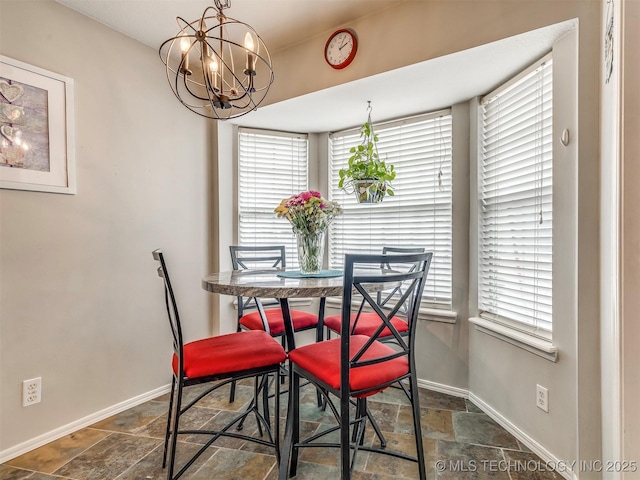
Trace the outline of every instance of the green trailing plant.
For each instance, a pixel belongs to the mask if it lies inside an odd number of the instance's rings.
[[[369,119],[360,127],[360,136],[362,140],[360,144],[350,148],[351,155],[348,161],[348,167],[340,170],[338,187],[346,191],[353,190],[360,201],[378,202],[386,195],[394,196],[390,182],[395,179],[396,173],[393,165],[387,165],[385,161],[380,158],[377,149],[378,136],[374,132],[369,113]]]

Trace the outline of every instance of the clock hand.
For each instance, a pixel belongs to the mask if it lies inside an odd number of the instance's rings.
[[[339,48],[340,51],[343,47],[344,47],[350,43],[347,40],[346,42],[342,44]]]

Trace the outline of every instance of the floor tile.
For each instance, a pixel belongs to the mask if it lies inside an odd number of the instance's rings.
[[[452,412],[449,410],[441,410],[421,408],[421,427],[423,437],[437,439],[454,440],[454,433],[452,419]],[[400,406],[398,419],[395,425],[395,433],[413,434],[414,430],[412,409],[408,406]]]
[[[452,416],[455,435],[455,440],[459,442],[515,449],[519,448],[516,438],[498,424],[487,415],[483,414],[460,412],[453,412]]]
[[[468,409],[464,398],[451,396],[446,394],[425,389],[419,389],[419,400],[421,408],[429,408],[445,410],[461,411],[465,411]]]
[[[398,417],[401,406],[400,404],[386,403],[374,401],[368,401],[368,407],[375,421],[383,432],[392,432],[396,431],[396,426],[398,422]]]
[[[199,406],[206,408],[219,409],[217,410],[240,411],[247,407],[251,401],[253,397],[254,390],[252,386],[248,386],[239,384],[236,387],[235,397],[233,402],[229,402],[230,390],[230,385],[226,385],[210,393],[199,402]]]
[[[309,480],[340,479],[340,472],[337,467],[305,462],[299,462],[297,468],[295,480]],[[278,469],[274,467],[265,480],[278,480]]]
[[[264,479],[276,465],[276,457],[250,452],[232,450],[221,448],[212,457],[189,478],[193,480],[230,479]]]
[[[58,475],[81,480],[102,480],[115,478],[142,459],[162,442],[160,440],[117,433],[113,433],[75,458],[53,473]]]
[[[5,480],[71,480],[64,477],[54,476],[47,474],[43,473],[35,472],[28,470],[19,469],[3,465],[0,465],[0,479]]]
[[[3,480],[24,480],[30,477],[34,473],[28,470],[20,469],[3,464],[4,465],[0,465],[0,478]]]
[[[167,413],[167,406],[164,402],[150,401],[131,408],[94,424],[89,427],[102,430],[113,431],[127,433],[131,433],[147,425],[160,416]]]
[[[50,443],[11,460],[6,464],[16,467],[47,473],[51,473],[58,469],[84,451],[108,436],[110,432],[102,431],[89,428],[85,428],[56,440]]]
[[[203,428],[211,419],[217,415],[221,411],[194,406],[182,415],[180,419],[180,430],[195,430]],[[133,431],[137,435],[146,436],[155,438],[164,439],[166,434],[167,422],[167,411],[165,413],[148,424]]]
[[[163,449],[163,445],[160,445],[134,465],[117,477],[117,480],[165,480],[167,477],[167,470],[162,468]],[[179,442],[176,451],[176,458],[174,470],[174,475],[201,449],[201,445]],[[181,480],[190,480],[202,465],[214,454],[219,450],[214,447],[210,447],[198,457],[198,459],[180,476]]]
[[[364,471],[371,473],[379,473],[385,475],[394,475],[399,478],[409,478],[414,479],[418,478],[418,466],[416,462],[379,453],[370,453]],[[385,437],[387,441],[387,446],[385,450],[397,451],[412,456],[416,455],[415,439],[413,435],[409,435],[390,433],[385,433]],[[435,455],[435,441],[427,439],[423,439],[423,450],[425,458]]]
[[[509,474],[504,470],[499,468],[504,459],[501,449],[442,440],[438,440],[436,443],[435,468],[437,480],[457,480],[462,479],[489,480],[510,480]]]
[[[340,451],[339,447],[307,447],[300,450],[299,460],[305,462],[337,467],[340,463]],[[316,443],[331,443],[338,444],[340,435],[340,430],[335,430],[319,438]],[[324,432],[336,426],[335,422],[330,424],[321,424],[315,431],[309,432],[305,432],[301,431],[300,435],[301,441],[313,434]],[[360,451],[357,456],[355,468],[361,470],[363,469],[369,454],[365,451]],[[365,443],[370,443],[370,440]]]

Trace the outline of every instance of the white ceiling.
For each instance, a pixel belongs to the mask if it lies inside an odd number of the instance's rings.
[[[378,121],[440,109],[489,92],[500,83],[548,52],[555,41],[575,26],[571,20],[496,42],[352,82],[266,106],[233,121],[239,125],[278,130],[304,132],[333,131],[360,125],[366,118],[367,101],[372,100],[372,119]],[[339,27],[370,13],[408,0],[233,0],[226,14],[250,24],[256,29],[272,52]],[[166,39],[177,34],[176,16],[180,16],[190,21],[199,17],[207,6],[214,3],[209,0],[56,0],[61,3],[155,49]]]
[[[281,49],[327,31],[347,24],[355,19],[392,6],[406,0],[230,0],[230,8],[224,10],[225,16],[240,20],[253,26],[265,42],[272,54]],[[61,3],[114,29],[147,45],[157,49],[163,41],[177,34],[179,30],[175,18],[179,16],[190,22],[201,16],[206,7],[214,5],[213,0],[56,0]]]

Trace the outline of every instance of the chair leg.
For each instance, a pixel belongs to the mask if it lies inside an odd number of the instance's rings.
[[[167,416],[167,422],[165,438],[163,454],[162,468],[164,469],[166,467],[167,453],[170,433],[171,429],[172,411],[176,382],[175,377],[172,377],[171,392],[170,394],[169,405]]]
[[[173,410],[171,414],[172,424],[170,434],[169,457],[169,462],[167,476],[168,480],[173,480],[174,478],[173,474],[175,465],[175,461],[177,444],[177,439],[179,427],[180,414],[182,399],[183,387],[182,382],[174,378],[176,385],[175,398],[173,402]]]
[[[280,419],[279,415],[280,411],[280,383],[276,381],[274,382],[275,386],[274,415],[274,438],[275,448],[277,463],[279,465],[281,461],[280,448]],[[269,381],[267,376],[266,392],[267,390],[267,402],[268,404],[268,399]],[[267,420],[271,417],[267,416]]]
[[[419,472],[419,480],[426,480],[426,471],[422,437],[420,416],[419,395],[417,380],[415,373],[410,376],[410,385],[411,401],[413,413],[414,427],[414,432],[415,436],[417,457]]]
[[[348,395],[341,394],[340,403],[340,454],[341,476],[341,480],[350,480],[350,411],[349,413],[350,403]]]
[[[294,445],[299,442],[299,376],[293,372],[293,366],[290,366],[289,381],[289,396],[284,443],[281,454],[278,480],[287,480],[290,476],[295,476],[297,468],[297,449],[294,450]]]
[[[234,379],[231,383],[230,390],[229,403],[233,403],[235,400],[236,385],[236,381]]]

